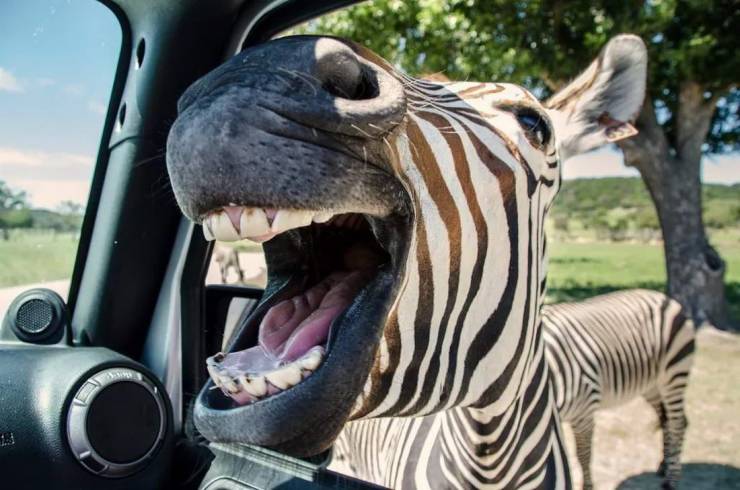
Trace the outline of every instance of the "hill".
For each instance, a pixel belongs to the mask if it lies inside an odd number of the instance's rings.
[[[577,179],[564,181],[561,189],[550,214],[550,226],[558,236],[581,237],[614,240],[637,239],[646,241],[660,238],[658,218],[649,194],[642,180],[638,177],[628,178],[609,178]],[[704,221],[709,229],[740,229],[740,184],[729,185],[711,184],[703,184]]]

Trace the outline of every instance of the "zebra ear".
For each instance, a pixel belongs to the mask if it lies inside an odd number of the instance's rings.
[[[633,35],[619,35],[610,40],[590,66],[573,81],[549,99],[545,105],[555,126],[555,132],[559,142],[560,158],[564,159],[634,135],[638,132],[631,124],[639,113],[645,96],[647,63],[647,51],[642,39]]]

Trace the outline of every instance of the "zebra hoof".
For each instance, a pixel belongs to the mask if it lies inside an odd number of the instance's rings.
[[[667,481],[663,481],[661,485],[661,489],[664,490],[676,490],[678,485],[674,482]]]

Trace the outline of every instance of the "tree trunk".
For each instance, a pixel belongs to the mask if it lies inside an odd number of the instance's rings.
[[[636,124],[640,133],[634,138],[619,142],[625,157],[625,163],[638,169],[653,199],[663,235],[667,276],[667,294],[681,303],[697,324],[709,322],[720,328],[728,328],[728,321],[724,285],[725,263],[715,249],[709,244],[702,219],[700,171],[701,148],[707,133],[716,101],[704,99],[704,93],[698,85],[688,84],[682,88],[676,131],[676,148],[671,148],[662,128],[657,121],[652,101],[647,99]]]

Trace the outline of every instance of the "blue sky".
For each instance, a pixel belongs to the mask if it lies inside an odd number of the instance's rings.
[[[93,0],[0,0],[0,178],[15,188],[29,191],[33,205],[52,209],[64,200],[86,202],[94,162],[120,47],[121,37],[117,20],[104,6]],[[620,153],[610,147],[564,162],[563,169],[564,178],[637,175],[636,171],[623,165]],[[704,158],[704,182],[732,183],[740,181],[740,154]]]
[[[94,158],[97,150],[121,42],[120,28],[113,14],[94,0],[1,0],[0,5],[0,143],[0,179],[29,192],[34,205],[53,208],[63,199],[86,202]]]

